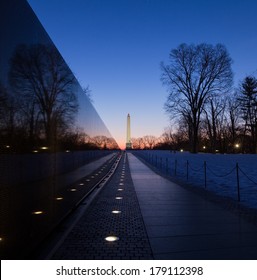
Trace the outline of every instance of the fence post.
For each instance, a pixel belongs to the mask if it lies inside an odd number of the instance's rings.
[[[177,174],[177,159],[175,159],[174,172],[175,177]]]
[[[240,203],[240,189],[239,174],[239,167],[237,162],[236,164],[236,168],[237,182],[237,188],[238,200]]]
[[[187,159],[187,165],[186,163],[187,169],[187,179],[188,181],[188,177],[189,169],[188,171],[189,167],[189,163]]]
[[[204,161],[204,176],[205,184],[205,188],[207,188],[207,180],[206,167],[206,161]]]

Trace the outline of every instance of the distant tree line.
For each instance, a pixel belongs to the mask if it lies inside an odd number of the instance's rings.
[[[79,106],[77,96],[77,84],[73,75],[60,54],[55,47],[48,45],[36,44],[34,45],[21,45],[17,47],[10,61],[9,80],[9,87],[7,88],[0,84],[0,152],[26,152],[31,151],[40,147],[46,147],[48,151],[54,151],[68,149],[97,149],[118,148],[114,139],[99,135],[91,138],[81,129],[75,126],[75,119],[77,115]],[[87,87],[83,92],[87,94],[89,91]]]

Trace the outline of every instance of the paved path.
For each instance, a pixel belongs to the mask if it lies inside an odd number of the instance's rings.
[[[219,205],[209,201],[171,182],[155,173],[140,161],[136,157],[129,153],[128,155],[131,174],[139,202],[142,215],[144,220],[152,251],[155,259],[257,259],[257,227],[243,220],[239,217],[223,209]]]
[[[215,203],[208,201],[194,193],[183,188],[156,174],[131,153],[127,153],[122,159],[113,178],[104,187],[59,248],[53,257],[55,259],[257,259],[257,226],[249,223]],[[118,236],[119,240],[110,243],[104,239],[110,235]],[[113,209],[121,213],[112,213]]]
[[[152,259],[152,254],[138,202],[129,170],[127,158],[125,155],[121,160],[116,172],[110,181],[104,187],[79,221],[54,255],[53,259]],[[104,239],[108,236],[116,236],[120,240],[113,242],[109,242]],[[112,211],[121,211],[118,213],[112,213]]]

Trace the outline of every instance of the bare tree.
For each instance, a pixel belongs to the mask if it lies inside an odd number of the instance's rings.
[[[145,145],[145,147],[150,148],[148,149],[153,149],[153,148],[157,142],[157,137],[156,137],[152,135],[148,135],[143,137]]]
[[[240,90],[239,92],[240,96],[238,98],[240,105],[242,117],[245,122],[245,130],[244,135],[248,133],[249,133],[252,141],[252,152],[257,152],[257,80],[255,77],[247,76],[241,84]]]
[[[206,125],[207,134],[210,140],[210,152],[214,152],[218,149],[217,144],[218,146],[218,139],[220,139],[221,135],[221,128],[224,120],[224,116],[226,107],[226,103],[225,99],[221,96],[212,96],[209,101],[206,105],[204,109],[205,116],[205,120],[204,121]]]
[[[71,125],[78,108],[77,97],[75,93],[75,89],[74,76],[57,50],[51,46],[38,44],[29,46],[23,44],[17,48],[11,60],[11,69],[9,74],[9,78],[13,89],[19,97],[20,103],[28,116],[30,123],[31,134],[33,134],[35,122],[38,121],[38,115],[40,115],[40,119],[43,125],[45,137],[49,146],[53,146],[56,140],[58,133],[62,132],[67,127]]]
[[[191,145],[191,151],[195,153],[198,151],[198,136],[201,117],[204,107],[210,95],[223,94],[228,91],[232,84],[232,79],[231,60],[225,47],[219,44],[214,46],[208,44],[192,45],[182,44],[176,49],[171,50],[169,57],[170,63],[166,66],[163,62],[161,65],[162,74],[161,79],[164,85],[168,86],[169,95],[165,106],[166,110],[171,116],[176,118],[182,116],[188,125],[188,132]]]

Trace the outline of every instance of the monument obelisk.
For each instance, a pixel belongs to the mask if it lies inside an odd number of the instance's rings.
[[[130,120],[130,114],[128,114],[127,117],[127,132],[126,145],[126,149],[130,149],[132,148],[131,141],[131,135]]]

